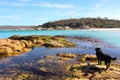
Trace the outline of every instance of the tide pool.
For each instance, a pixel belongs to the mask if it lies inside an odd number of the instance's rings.
[[[2,39],[3,38],[7,38],[13,35],[20,35],[24,36],[29,35],[49,35],[53,36],[57,35],[72,36],[85,36],[97,38],[107,42],[115,46],[116,46],[120,47],[120,30],[0,30],[0,38]]]

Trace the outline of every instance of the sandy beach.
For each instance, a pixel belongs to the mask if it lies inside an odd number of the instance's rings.
[[[90,30],[120,30],[120,28],[90,28],[92,29],[87,29]]]

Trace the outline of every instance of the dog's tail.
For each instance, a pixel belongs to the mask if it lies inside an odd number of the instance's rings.
[[[110,59],[115,60],[118,58],[115,57]]]

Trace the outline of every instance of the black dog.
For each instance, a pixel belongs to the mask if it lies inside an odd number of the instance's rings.
[[[111,60],[116,60],[116,56],[115,58],[113,58],[109,55],[107,54],[103,54],[101,48],[96,48],[95,51],[96,49],[96,54],[98,61],[98,65],[101,65],[101,62],[104,61],[106,66],[106,71],[110,66]]]

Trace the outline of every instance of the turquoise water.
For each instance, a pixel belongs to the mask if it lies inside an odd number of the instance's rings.
[[[0,38],[7,38],[13,35],[24,35],[22,36],[29,35],[52,35],[50,36],[58,35],[73,36],[87,36],[97,38],[105,41],[113,45],[120,47],[120,30],[32,30],[34,31],[30,30],[0,30]]]

